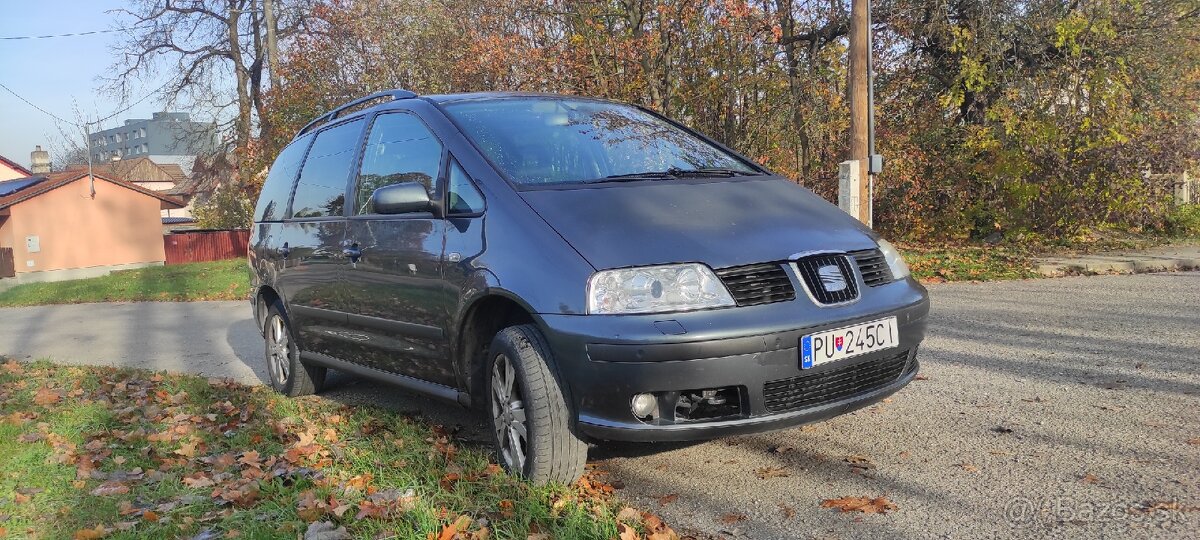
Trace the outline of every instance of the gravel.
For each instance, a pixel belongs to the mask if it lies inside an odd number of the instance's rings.
[[[931,285],[933,304],[928,337],[921,349],[922,377],[885,402],[830,421],[774,433],[681,444],[606,444],[591,448],[590,460],[620,486],[620,495],[635,506],[659,514],[678,531],[701,538],[992,538],[1045,537],[1196,538],[1200,529],[1200,272]],[[0,352],[13,356],[184,371],[257,383],[264,380],[261,339],[252,326],[245,302],[98,304],[0,309]],[[475,417],[451,406],[433,405],[386,386],[345,376],[333,376],[324,397],[348,403],[373,403],[426,414],[432,421],[463,427],[460,436],[486,445],[487,435]],[[844,513],[821,507],[822,500],[843,497],[886,497],[898,508],[883,514]]]

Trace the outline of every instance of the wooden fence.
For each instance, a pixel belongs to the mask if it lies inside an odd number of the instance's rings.
[[[15,264],[13,250],[12,248],[0,248],[0,278],[15,277]]]
[[[193,231],[180,231],[164,235],[164,245],[167,265],[228,259],[247,256],[249,230],[195,230]]]

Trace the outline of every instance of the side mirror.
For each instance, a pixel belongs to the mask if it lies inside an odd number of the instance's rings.
[[[423,184],[416,182],[403,182],[376,189],[372,194],[370,200],[370,206],[373,212],[379,214],[398,214],[418,212],[429,212],[433,211],[433,205]]]

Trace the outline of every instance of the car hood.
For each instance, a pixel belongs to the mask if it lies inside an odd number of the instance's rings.
[[[569,189],[538,189],[521,191],[521,195],[554,229],[597,269],[699,261],[715,268],[788,259],[792,255],[805,251],[870,249],[876,247],[871,231],[836,207],[806,189],[782,178],[679,180],[595,185]]]

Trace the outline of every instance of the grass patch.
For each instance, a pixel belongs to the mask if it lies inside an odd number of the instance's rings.
[[[263,387],[244,386],[227,381],[126,369],[57,366],[44,362],[25,364],[10,360],[0,366],[0,535],[61,538],[300,537],[323,529],[335,532],[320,538],[505,539],[579,539],[640,538],[639,530],[665,540],[678,537],[656,518],[622,507],[593,472],[572,486],[535,487],[505,473],[481,450],[462,446],[449,431],[409,416],[369,406],[349,407],[317,398],[286,399]]]
[[[925,282],[1010,280],[1041,277],[1033,268],[1033,255],[1029,250],[1019,247],[1004,245],[991,246],[981,245],[939,245],[935,246],[903,245],[900,248],[915,278]]]
[[[249,290],[247,263],[245,258],[218,261],[161,266],[115,272],[103,277],[46,283],[23,284],[0,292],[0,307],[93,302],[126,301],[180,301],[245,299]]]

